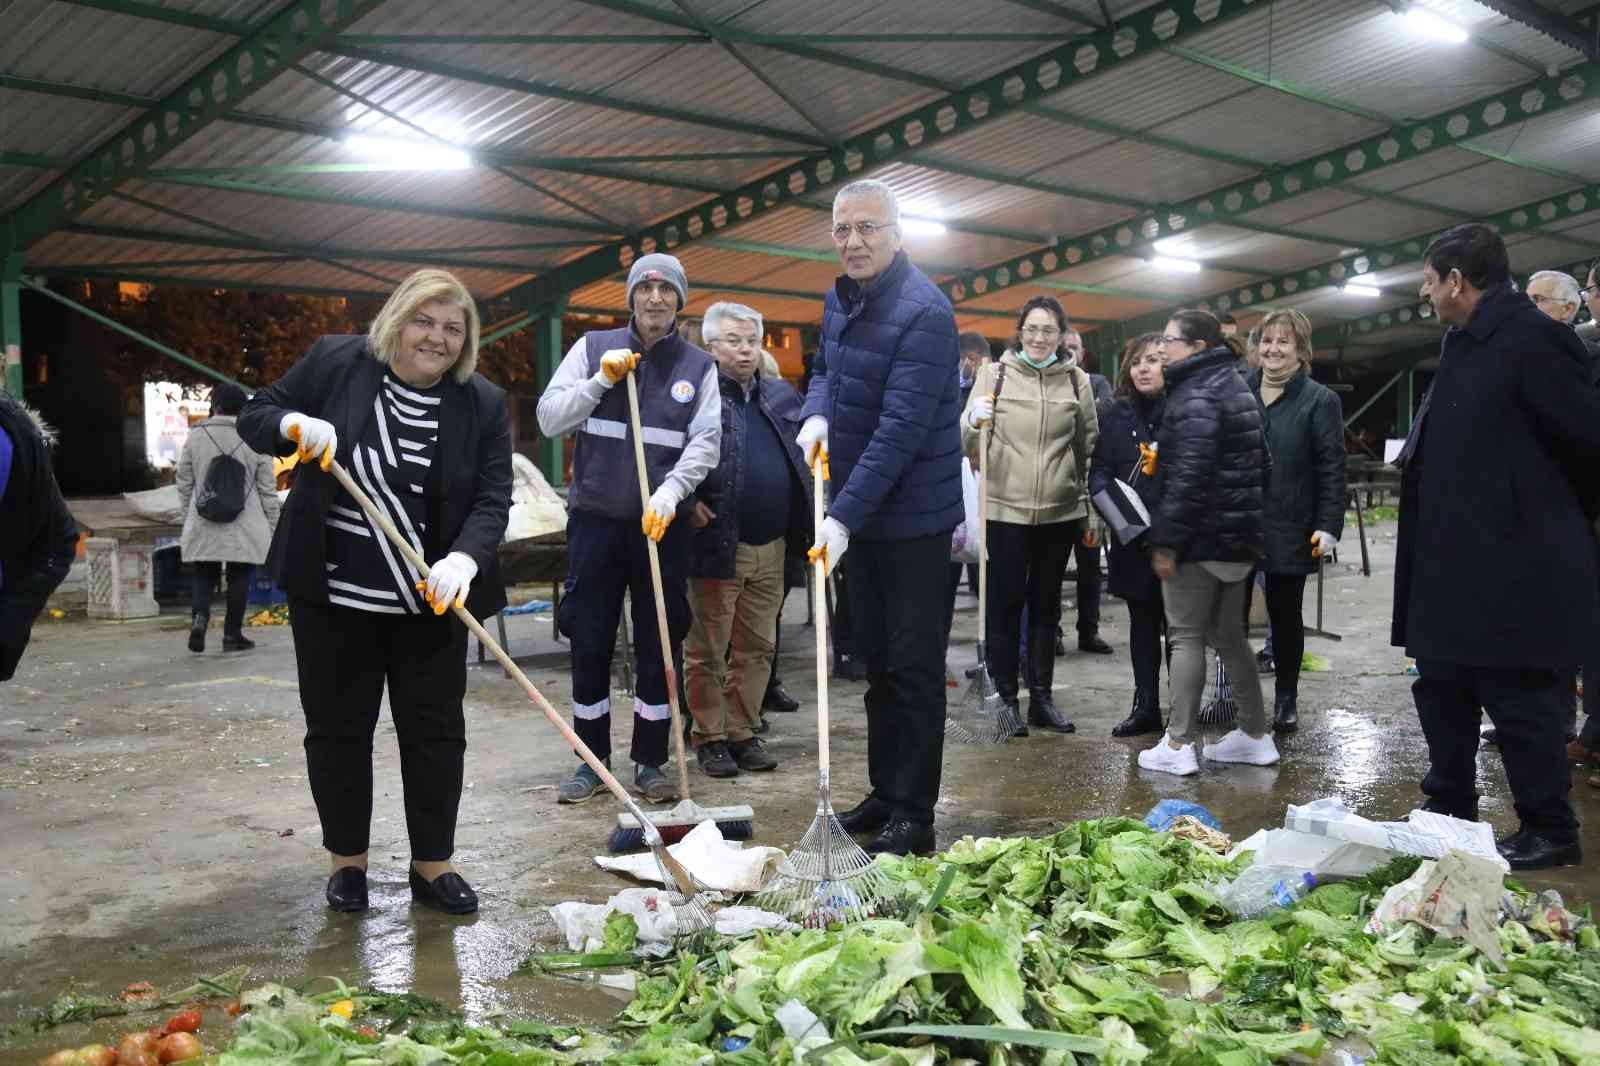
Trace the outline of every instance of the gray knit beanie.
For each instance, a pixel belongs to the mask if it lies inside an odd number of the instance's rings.
[[[629,271],[627,282],[626,301],[628,308],[632,310],[632,298],[636,287],[646,280],[661,280],[671,285],[677,292],[679,299],[678,311],[682,313],[687,303],[687,283],[684,269],[680,261],[672,255],[663,253],[652,253],[640,257],[634,261]]]

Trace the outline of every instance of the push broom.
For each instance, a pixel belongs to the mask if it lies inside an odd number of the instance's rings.
[[[890,878],[848,833],[831,807],[826,589],[827,561],[820,553],[812,559],[816,646],[818,741],[818,803],[814,820],[795,848],[782,861],[772,879],[751,903],[811,929],[887,916],[902,908]],[[823,484],[827,477],[826,458],[820,447],[813,462],[814,522],[819,534],[824,517]]]
[[[647,537],[646,541],[670,714],[672,739],[678,769],[681,801],[669,811],[657,812],[654,817],[656,827],[669,843],[683,839],[694,827],[708,820],[715,821],[724,839],[745,840],[752,838],[754,812],[750,806],[702,807],[692,801],[678,696],[679,691],[666,613],[664,589],[657,542]],[[626,377],[631,425],[642,508],[647,513],[651,493],[644,450],[635,373],[630,371]],[[608,850],[617,853],[637,849],[644,841],[644,828],[632,812],[618,814],[618,824],[608,839]]]
[[[601,762],[514,662],[458,599],[450,608],[511,677],[517,681],[534,704],[561,734],[571,748],[595,773],[616,798],[636,816],[642,828],[643,839],[653,853],[677,923],[676,935],[691,935],[713,927],[715,923],[706,904],[706,890],[684,866],[667,851],[664,839],[605,764]],[[324,469],[328,471],[417,572],[426,580],[431,568],[331,455],[324,455]]]
[[[962,701],[945,719],[945,730],[947,738],[962,743],[989,746],[1004,744],[1022,727],[1020,716],[1000,695],[987,664],[986,625],[988,579],[988,529],[987,446],[993,431],[994,418],[992,414],[989,423],[980,430],[979,464],[977,478],[979,514],[979,573],[977,655],[976,672]],[[997,364],[994,394],[997,399],[1003,384],[1006,366]]]

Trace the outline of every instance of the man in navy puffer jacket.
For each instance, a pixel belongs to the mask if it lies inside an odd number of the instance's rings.
[[[943,616],[952,531],[964,516],[960,478],[958,336],[950,303],[901,250],[898,204],[890,187],[866,179],[842,187],[833,204],[833,236],[845,270],[826,297],[818,371],[810,383],[798,442],[809,463],[818,448],[830,457],[834,496],[811,553],[832,568],[853,543],[851,574],[854,651],[866,662],[869,772],[872,790],[863,802],[839,816],[846,829],[857,834],[882,830],[864,846],[868,852],[930,853],[934,850],[933,809],[940,783],[945,707]]]

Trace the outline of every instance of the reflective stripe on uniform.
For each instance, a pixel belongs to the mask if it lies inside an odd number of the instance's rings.
[[[610,701],[608,697],[598,702],[588,705],[575,703],[573,712],[575,718],[585,720],[593,720],[608,716],[610,709]]]
[[[621,440],[626,438],[627,424],[617,420],[589,417],[582,425],[581,432],[597,436]],[[686,433],[679,431],[643,426],[641,432],[643,441],[647,444],[681,449],[686,443]]]
[[[670,708],[669,704],[654,705],[635,699],[635,712],[638,717],[647,721],[664,721],[670,719]]]

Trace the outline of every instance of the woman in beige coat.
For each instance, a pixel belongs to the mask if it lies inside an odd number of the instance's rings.
[[[240,438],[234,422],[247,397],[241,387],[221,383],[212,392],[212,416],[192,427],[179,460],[176,482],[184,518],[180,547],[183,559],[193,567],[192,620],[188,646],[192,652],[204,652],[212,595],[226,563],[228,592],[222,644],[224,651],[247,651],[255,645],[241,633],[253,568],[265,561],[279,511],[272,457],[252,451]],[[242,491],[242,507],[233,518],[219,521],[215,503],[206,503],[208,480],[212,491],[229,480],[220,468],[213,474],[213,460],[227,456],[241,465],[235,487]],[[232,509],[222,500],[222,512]]]
[[[988,666],[1000,694],[1014,709],[1017,705],[1022,610],[1028,605],[1030,676],[1028,724],[1056,732],[1071,733],[1076,727],[1054,706],[1052,695],[1056,627],[1060,617],[1060,590],[1069,554],[1082,535],[1089,512],[1085,486],[1090,458],[1099,433],[1091,381],[1062,345],[1069,323],[1058,300],[1039,296],[1024,304],[1012,344],[999,361],[982,366],[962,418],[963,446],[970,455],[978,450],[981,427],[993,421],[986,454],[989,518],[986,529],[989,571],[986,631]],[[996,396],[997,368],[1004,367],[1004,378]]]

